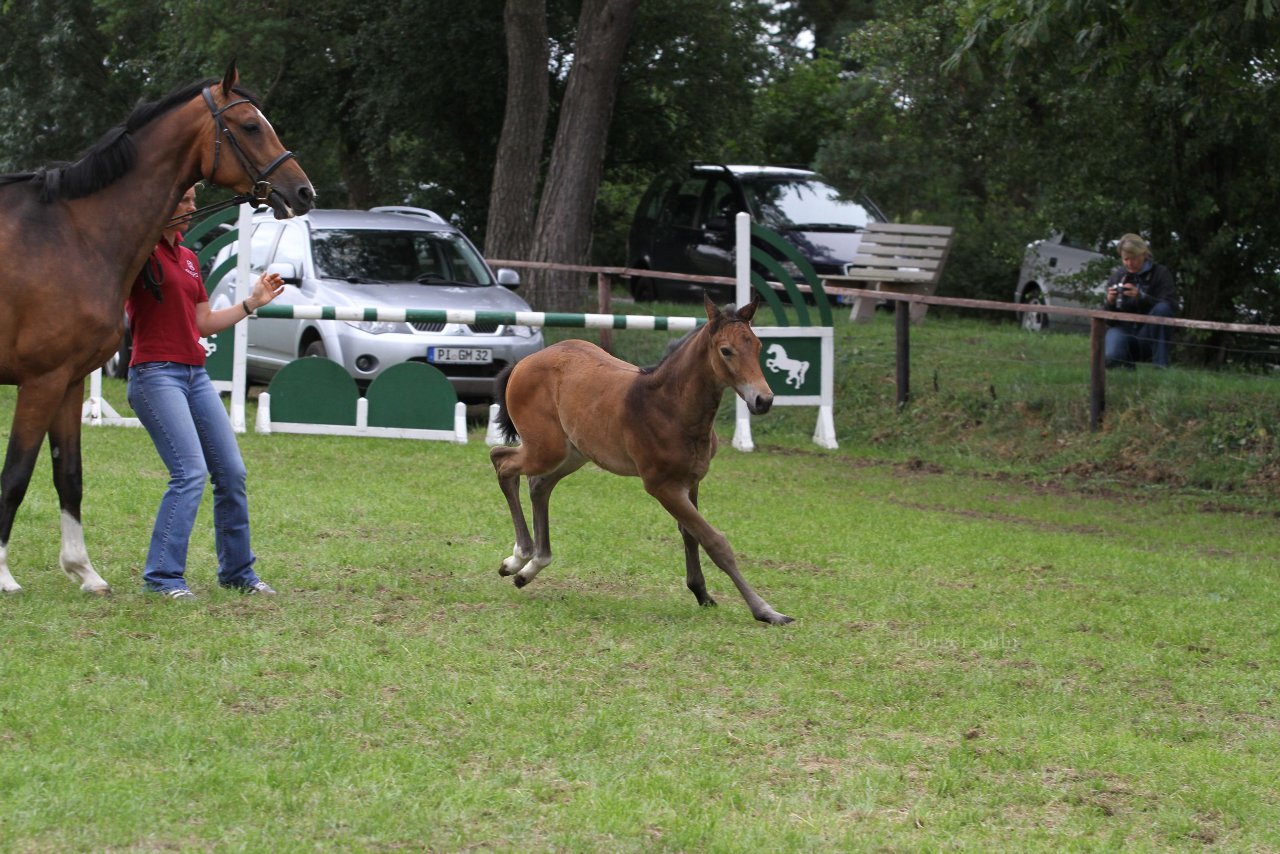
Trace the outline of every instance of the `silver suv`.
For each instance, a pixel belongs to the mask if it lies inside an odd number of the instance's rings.
[[[273,304],[380,308],[530,311],[528,304],[513,292],[520,282],[516,271],[503,268],[494,273],[464,234],[434,213],[421,209],[397,207],[364,211],[319,209],[289,220],[277,221],[267,212],[253,217],[250,268],[254,277],[266,269],[279,273],[289,286]],[[248,322],[247,374],[251,380],[267,381],[286,364],[300,357],[321,356],[340,363],[362,387],[391,365],[407,361],[423,361],[441,369],[463,401],[478,402],[492,400],[495,378],[504,367],[544,347],[541,329],[521,325],[290,320],[253,317]],[[210,303],[214,310],[231,304],[234,270],[212,291]],[[224,262],[234,247],[226,247],[213,263],[215,269]]]
[[[1094,309],[1102,307],[1106,279],[1116,260],[1095,248],[1080,244],[1059,233],[1055,233],[1049,239],[1032,242],[1025,250],[1014,301],[1025,304],[1061,306]],[[1044,331],[1050,326],[1050,314],[1024,311],[1021,315],[1021,326],[1029,331]],[[1056,326],[1087,325],[1087,319],[1057,314],[1053,321]]]

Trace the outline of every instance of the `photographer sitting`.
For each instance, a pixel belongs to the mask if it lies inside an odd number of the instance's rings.
[[[1114,270],[1106,284],[1105,310],[1159,317],[1176,317],[1176,288],[1173,275],[1168,268],[1153,261],[1148,243],[1137,234],[1126,234],[1119,240],[1117,248],[1123,265]],[[1173,327],[1159,324],[1107,320],[1109,327],[1105,340],[1105,359],[1107,367],[1123,366],[1132,368],[1138,361],[1150,361],[1157,367],[1169,367]]]

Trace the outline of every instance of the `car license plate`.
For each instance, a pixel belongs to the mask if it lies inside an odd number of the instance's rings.
[[[448,347],[429,347],[427,357],[429,362],[434,363],[459,364],[487,364],[492,362],[492,352],[490,348]]]

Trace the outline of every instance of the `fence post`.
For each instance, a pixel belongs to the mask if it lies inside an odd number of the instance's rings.
[[[600,272],[597,277],[598,305],[598,311],[603,314],[612,314],[611,301],[611,294],[612,284],[610,275]],[[600,328],[599,333],[600,347],[607,352],[612,354],[612,330],[607,328]]]
[[[904,300],[895,300],[896,353],[896,377],[897,407],[900,411],[906,404],[909,394],[909,341],[910,303]]]
[[[1090,359],[1090,432],[1096,432],[1100,429],[1105,409],[1105,345],[1106,323],[1102,318],[1092,317],[1091,322]]]

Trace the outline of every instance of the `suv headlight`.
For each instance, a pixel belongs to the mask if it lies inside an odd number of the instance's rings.
[[[380,321],[369,321],[355,322],[347,321],[348,325],[366,333],[376,335],[391,333],[400,333],[407,334],[412,332],[410,325],[404,322]]]
[[[533,327],[522,325],[510,325],[506,327],[511,334],[518,337],[533,338],[538,330]]]

